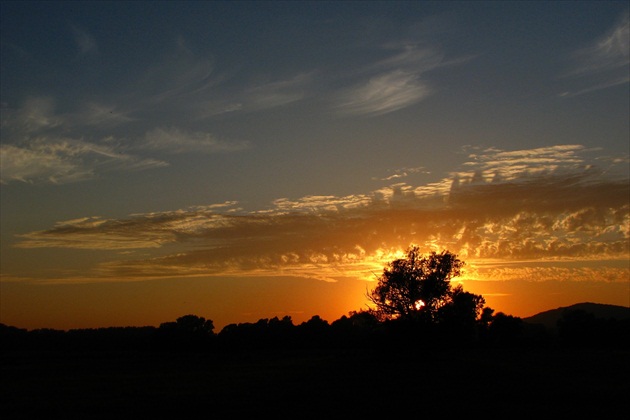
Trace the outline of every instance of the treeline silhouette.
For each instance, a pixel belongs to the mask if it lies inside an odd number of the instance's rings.
[[[582,310],[566,310],[557,322],[557,328],[551,329],[541,324],[530,324],[517,317],[501,313],[487,313],[473,324],[464,325],[453,322],[430,323],[407,319],[398,319],[381,321],[370,311],[352,312],[330,323],[317,315],[296,326],[290,316],[259,319],[255,322],[233,323],[216,332],[212,321],[190,313],[174,321],[162,323],[159,327],[114,327],[64,330],[46,329],[28,330],[0,323],[0,343],[3,351],[29,350],[36,351],[74,350],[79,351],[135,351],[152,352],[203,351],[241,354],[254,351],[266,351],[281,352],[285,350],[341,348],[390,347],[399,345],[424,347],[457,346],[492,347],[544,347],[556,346],[590,348],[630,348],[630,319],[604,319]]]
[[[330,323],[317,315],[296,326],[290,316],[259,319],[253,323],[228,324],[217,334],[212,320],[190,314],[156,327],[138,327],[83,329],[64,331],[45,329],[29,331],[0,324],[0,336],[4,349],[51,349],[175,351],[192,349],[233,353],[269,350],[280,350],[324,348],[415,346],[434,347],[459,345],[495,347],[559,345],[585,347],[627,347],[630,342],[630,316],[624,319],[601,319],[583,310],[567,310],[557,322],[552,332],[544,324],[530,324],[517,317],[493,310],[485,305],[484,297],[465,291],[462,285],[452,286],[451,279],[459,275],[465,263],[450,251],[432,252],[424,256],[417,245],[408,247],[406,255],[387,264],[375,287],[367,296],[373,306],[369,310],[354,311]]]
[[[522,319],[499,312],[489,316],[489,310],[473,324],[450,322],[428,323],[420,318],[380,320],[371,312],[353,312],[330,323],[317,315],[296,325],[289,316],[228,325],[216,333],[212,320],[189,314],[155,327],[121,327],[63,330],[44,329],[28,330],[0,324],[0,415],[3,419],[60,418],[118,419],[241,418],[273,417],[278,419],[365,418],[395,418],[409,415],[409,404],[415,405],[418,416],[463,417],[482,412],[485,418],[534,418],[543,412],[550,416],[615,418],[627,413],[630,321],[595,317],[579,311],[566,311],[553,329],[541,324],[529,324]]]

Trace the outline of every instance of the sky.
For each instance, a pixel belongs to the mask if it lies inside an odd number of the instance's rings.
[[[158,325],[190,313],[213,320],[217,332],[225,325],[289,315],[296,325],[317,315],[330,322],[368,306],[367,294],[387,263],[403,256],[408,246],[417,245],[422,253],[451,251],[465,262],[463,275],[455,279],[467,291],[482,295],[493,310],[520,317],[581,302],[630,306],[630,175],[629,14],[627,2],[347,2],[140,2],[1,2],[0,323],[31,329],[60,329]]]

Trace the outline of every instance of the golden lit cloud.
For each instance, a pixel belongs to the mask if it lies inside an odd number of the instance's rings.
[[[627,180],[611,179],[586,162],[582,146],[557,146],[546,148],[509,152],[492,149],[473,154],[462,170],[438,183],[416,187],[402,183],[365,194],[345,196],[307,196],[297,200],[279,199],[266,211],[245,211],[233,202],[166,212],[136,214],[124,219],[85,218],[61,222],[50,229],[21,235],[17,246],[23,248],[46,247],[137,251],[98,266],[90,276],[119,279],[215,275],[281,275],[315,278],[330,281],[346,277],[370,279],[392,258],[411,244],[417,244],[427,252],[448,249],[473,264],[485,261],[565,261],[626,260],[630,251],[630,190]],[[518,275],[527,278],[559,278],[571,269],[518,268]],[[619,278],[625,269],[602,269],[600,278]],[[508,268],[488,272],[498,278],[508,278]],[[159,254],[144,256],[139,251],[160,248]],[[593,270],[579,273],[592,279],[599,276]],[[486,172],[502,174],[499,180],[489,176]]]
[[[466,281],[489,281],[502,282],[517,281],[540,282],[554,282],[615,283],[628,283],[628,263],[621,261],[588,261],[584,262],[568,261],[541,262],[532,260],[512,263],[501,261],[486,263],[468,264],[462,279]]]

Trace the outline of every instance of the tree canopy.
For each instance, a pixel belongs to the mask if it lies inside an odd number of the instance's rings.
[[[368,298],[376,307],[374,311],[380,319],[421,319],[431,322],[438,322],[446,320],[473,321],[479,316],[485,302],[482,296],[475,295],[464,291],[462,286],[451,287],[451,279],[460,275],[464,264],[456,255],[446,250],[440,253],[432,252],[427,255],[421,254],[418,246],[410,246],[404,258],[394,260],[387,265],[378,280],[376,287],[368,293]]]

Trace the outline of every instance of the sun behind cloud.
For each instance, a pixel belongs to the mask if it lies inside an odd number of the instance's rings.
[[[470,263],[471,271],[467,278],[473,281],[482,272],[489,279],[558,277],[557,267],[543,265],[534,270],[521,263],[534,261],[545,262],[613,261],[626,259],[629,251],[630,224],[627,181],[586,163],[586,155],[592,153],[578,144],[517,151],[490,149],[473,152],[460,171],[434,185],[417,186],[398,184],[366,194],[342,197],[328,196],[308,196],[297,200],[277,199],[269,210],[245,211],[236,202],[165,212],[137,214],[125,219],[84,218],[62,222],[47,230],[21,234],[17,246],[23,248],[72,248],[131,252],[95,266],[90,273],[76,276],[94,281],[116,278],[121,281],[194,276],[278,276],[303,277],[327,281],[351,278],[371,281],[387,262],[400,257],[409,244],[418,244],[424,252],[449,250]],[[628,270],[605,266],[600,269],[607,281],[625,281]],[[510,268],[488,270],[487,262],[504,261]],[[137,258],[151,249],[160,250],[159,255]],[[594,274],[575,268],[581,277],[595,278]],[[570,266],[564,266],[562,274],[571,278]]]

